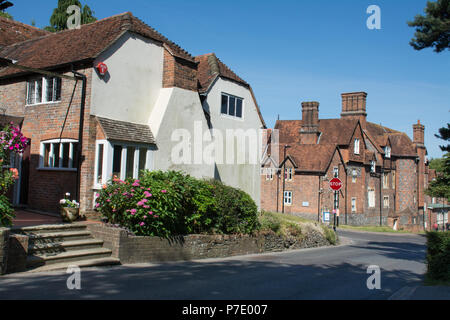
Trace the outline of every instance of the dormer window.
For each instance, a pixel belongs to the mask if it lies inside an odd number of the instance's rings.
[[[243,99],[228,94],[222,93],[221,108],[221,113],[222,115],[226,115],[238,118],[242,118],[243,112]]]
[[[40,77],[28,81],[27,86],[27,97],[26,101],[27,105],[31,105],[43,103],[48,103],[57,102],[61,100],[61,79],[53,77]]]
[[[385,150],[385,158],[389,158],[387,159],[391,158],[391,148],[388,146],[386,146],[384,152]]]
[[[354,144],[354,153],[355,155],[359,155],[360,153],[360,141],[359,139],[355,139]]]
[[[376,171],[376,162],[375,161],[371,161],[371,173],[375,173]]]

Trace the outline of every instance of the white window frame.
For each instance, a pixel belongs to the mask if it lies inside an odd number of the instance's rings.
[[[292,191],[285,191],[284,193],[283,202],[284,200],[284,205],[290,206],[292,205],[293,193]]]
[[[223,92],[222,92],[220,96],[220,107],[219,111],[221,116],[232,119],[239,120],[244,120],[245,100],[245,99],[234,95]],[[235,115],[234,116],[229,114],[229,109],[230,97],[234,98],[237,100],[238,99],[242,101],[242,112],[241,117],[239,117]],[[223,96],[227,96],[228,100],[227,105],[227,113],[222,113],[222,98]],[[235,108],[237,109],[237,102]]]
[[[333,170],[333,177],[335,178],[339,178],[339,167],[334,167]]]
[[[59,171],[77,171],[77,168],[73,167],[75,152],[75,148],[74,144],[79,142],[78,140],[72,139],[53,139],[40,142],[40,157],[38,170]],[[54,144],[60,144],[59,153],[59,160],[58,167],[54,166],[55,167],[44,166],[45,153],[45,145],[50,144],[49,165],[52,160],[54,156]],[[70,143],[69,150],[69,155],[68,168],[62,167],[62,162],[63,148],[60,146],[65,143]]]
[[[40,78],[35,78],[28,80],[26,84],[27,88],[26,101],[26,106],[31,106],[45,104],[50,104],[57,103],[61,102],[62,88],[62,79],[60,78],[59,82],[61,87],[60,90],[60,96],[58,100],[55,100],[54,96],[55,98],[56,91],[55,84],[58,83],[54,81],[52,91],[53,89],[53,100],[51,101],[47,101],[47,91],[48,77],[38,77]],[[32,103],[29,103],[29,97],[30,91],[29,93],[30,84],[33,83],[34,81],[35,90],[34,94],[33,101]],[[36,102],[37,95],[37,91],[36,89],[38,82],[40,82],[42,87],[41,91],[41,102]],[[52,77],[53,80],[56,77]]]
[[[273,168],[268,168],[266,172],[266,181],[273,181],[273,175],[274,171]]]
[[[384,196],[383,199],[383,207],[386,208],[390,208],[390,197],[388,196]],[[387,205],[386,203],[387,200]]]
[[[371,161],[371,173],[376,173],[376,163],[375,161]]]
[[[392,171],[392,189],[395,189],[396,187],[396,172],[394,171]]]
[[[354,142],[354,153],[355,155],[359,155],[360,153],[360,139],[355,139]]]
[[[285,177],[286,181],[293,181],[294,171],[294,169],[292,168],[286,168],[285,171]]]
[[[371,208],[375,208],[376,206],[376,200],[375,189],[373,188],[368,188],[367,194],[368,200],[368,207]]]
[[[390,159],[391,157],[391,148],[388,146],[386,146],[384,152],[385,150],[385,158]]]
[[[357,211],[357,199],[356,197],[352,197],[351,200],[351,211],[352,213],[356,213]]]
[[[102,185],[112,178],[113,172],[114,150],[114,146],[122,146],[121,159],[120,177],[121,181],[126,179],[126,169],[128,148],[135,148],[134,158],[133,159],[133,178],[136,179],[139,177],[139,166],[140,152],[146,152],[146,162],[143,170],[154,170],[154,149],[150,146],[146,146],[132,143],[112,142],[105,140],[96,140],[95,160],[94,189],[101,189]],[[99,145],[104,145],[103,157],[103,161],[102,184],[98,183],[97,176],[98,178],[98,167],[97,167],[99,152]]]
[[[356,183],[357,181],[357,171],[356,169],[352,169],[352,183]]]
[[[388,189],[389,187],[389,174],[385,172],[383,174],[383,189]]]

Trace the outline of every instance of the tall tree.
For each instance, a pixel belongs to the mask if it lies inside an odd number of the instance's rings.
[[[61,31],[67,29],[67,21],[70,15],[66,13],[68,6],[75,5],[81,8],[81,24],[85,24],[93,22],[97,20],[94,16],[94,13],[87,4],[83,6],[79,0],[58,0],[58,6],[54,10],[52,15],[50,18],[50,26],[45,27],[44,29],[51,32],[56,32]]]
[[[13,18],[9,13],[5,12],[6,9],[13,6],[13,3],[9,2],[11,1],[4,0],[0,0],[0,17],[4,17],[9,19],[13,19]]]
[[[442,169],[438,174],[436,179],[431,182],[427,190],[427,194],[434,197],[443,198],[450,200],[450,144],[447,144],[447,146],[441,146],[442,151],[447,151],[441,163]],[[450,142],[450,124],[447,124],[447,128],[444,127],[439,130],[439,135],[435,136],[445,141]]]
[[[417,15],[413,21],[407,23],[411,27],[416,27],[415,37],[411,40],[410,44],[414,49],[419,50],[431,47],[434,47],[434,51],[438,53],[450,48],[450,0],[437,0],[436,2],[428,1],[425,10],[425,16],[421,15]]]

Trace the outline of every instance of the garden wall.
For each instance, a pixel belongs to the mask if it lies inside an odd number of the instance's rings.
[[[278,252],[290,249],[296,249],[325,246],[330,244],[320,232],[309,231],[301,241],[295,238],[284,238],[273,233],[262,233],[258,235],[193,235],[177,237],[169,240],[156,237],[139,237],[128,234],[125,230],[114,228],[100,224],[88,225],[88,228],[94,237],[104,241],[104,246],[112,250],[113,257],[119,258],[122,264],[143,263],[169,261],[181,261],[202,259],[209,258],[218,258],[267,252]]]

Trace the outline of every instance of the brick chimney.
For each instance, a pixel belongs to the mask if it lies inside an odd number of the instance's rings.
[[[302,123],[300,131],[300,142],[304,144],[316,144],[319,134],[319,102],[302,102]]]
[[[418,120],[418,123],[413,125],[413,143],[419,146],[424,146],[424,135],[425,127],[420,122],[420,120]]]
[[[341,94],[342,100],[342,109],[341,118],[346,119],[359,119],[364,128],[366,121],[367,114],[366,111],[366,103],[367,93],[363,92],[354,92],[352,93],[345,93]]]

